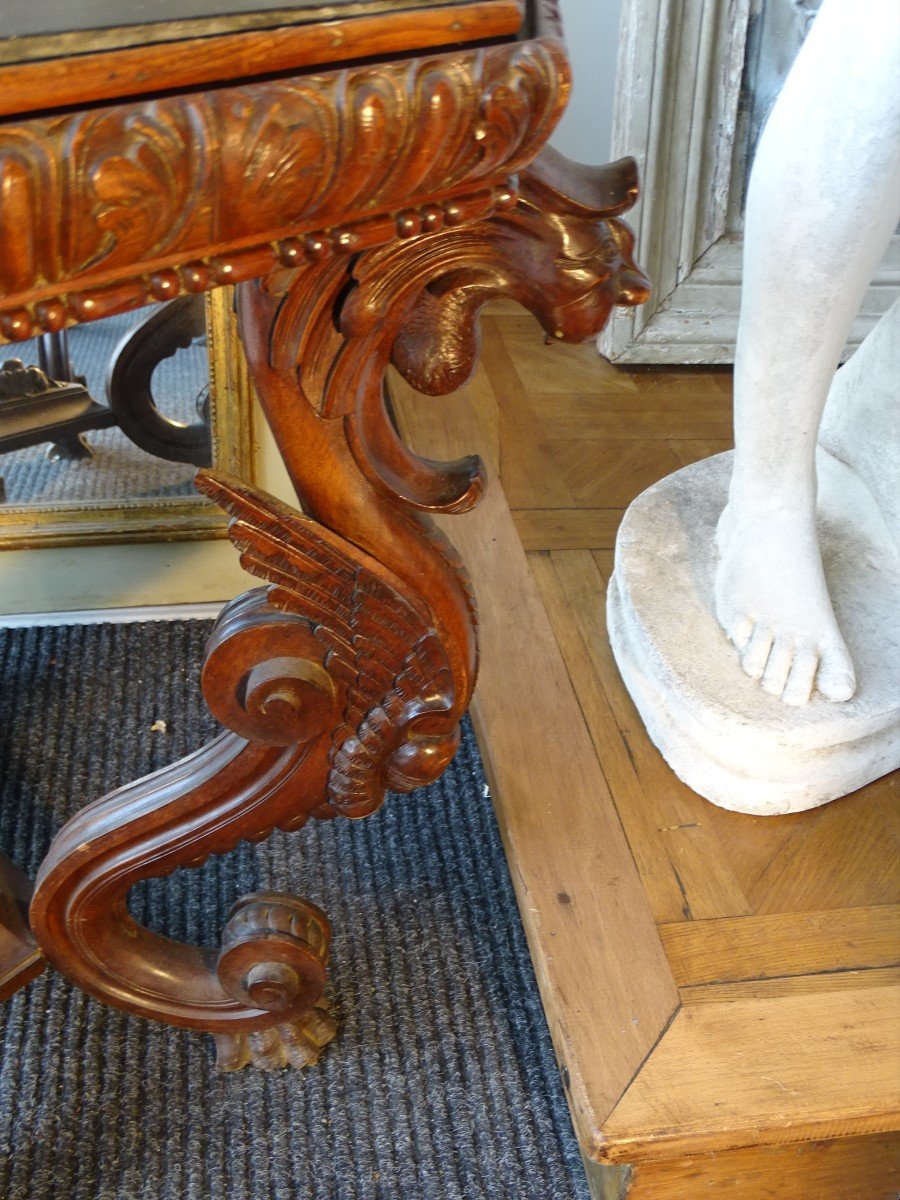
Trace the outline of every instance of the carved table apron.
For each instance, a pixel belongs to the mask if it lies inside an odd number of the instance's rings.
[[[631,236],[618,217],[637,197],[633,162],[588,171],[542,148],[565,104],[570,76],[553,3],[488,0],[442,4],[378,0],[315,9],[308,1],[291,12],[206,16],[159,24],[28,36],[0,40],[0,332],[9,342],[227,283],[236,283],[240,330],[255,385],[299,498],[302,513],[234,479],[201,470],[196,485],[234,516],[230,534],[246,568],[267,584],[227,605],[211,636],[202,682],[205,699],[227,732],[196,754],[85,807],[59,832],[39,872],[27,913],[30,884],[7,859],[0,864],[0,997],[22,986],[48,962],[95,997],[136,1014],[214,1033],[222,1068],[311,1063],[335,1030],[322,1000],[330,936],[325,913],[291,895],[258,894],[237,900],[216,953],[173,941],[136,924],[125,907],[130,886],[314,818],[363,817],[380,806],[387,788],[406,792],[438,777],[454,753],[477,671],[476,608],[464,569],[427,514],[465,512],[480,498],[484,474],[476,458],[443,465],[417,458],[399,441],[384,403],[383,376],[390,362],[421,392],[443,395],[465,383],[475,363],[478,311],[497,294],[512,296],[536,314],[550,336],[579,341],[600,331],[613,304],[640,303],[647,282],[631,260]]]

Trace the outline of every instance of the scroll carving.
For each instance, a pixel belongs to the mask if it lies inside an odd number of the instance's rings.
[[[468,220],[467,203],[491,211],[495,190],[535,155],[556,123],[568,90],[568,68],[560,42],[547,38],[463,52],[340,70],[70,114],[0,124],[0,245],[0,332],[9,341],[220,284],[263,275],[279,263],[293,267],[330,250],[347,253],[418,233],[432,221]]]
[[[303,507],[303,514],[233,479],[201,471],[198,485],[234,516],[230,533],[246,568],[267,584],[226,608],[212,636],[202,685],[213,713],[230,731],[198,754],[87,808],[62,829],[42,869],[32,906],[32,923],[47,957],[90,992],[136,1013],[215,1032],[221,1065],[231,1069],[251,1060],[266,1067],[312,1060],[333,1030],[321,1003],[329,934],[325,915],[308,902],[278,895],[240,900],[215,958],[138,927],[126,910],[127,891],[138,879],[171,871],[277,829],[297,829],[307,818],[363,817],[382,804],[386,790],[408,791],[439,776],[454,753],[477,673],[476,608],[463,566],[429,514],[467,511],[478,501],[485,479],[477,458],[439,464],[416,457],[396,435],[384,400],[384,374],[391,361],[420,391],[440,395],[459,387],[475,366],[478,311],[494,295],[511,295],[533,311],[551,336],[577,341],[600,331],[613,305],[641,303],[648,285],[631,258],[632,236],[617,217],[636,197],[635,165],[628,160],[597,172],[577,169],[549,152],[522,179],[520,200],[510,194],[496,215],[348,257],[326,259],[240,286],[239,323],[258,394]]]
[[[246,570],[271,583],[268,603],[307,622],[321,646],[321,667],[327,674],[340,718],[330,734],[332,749],[322,798],[338,815],[364,817],[381,805],[387,787],[406,792],[440,775],[459,744],[456,724],[441,719],[453,712],[453,682],[447,652],[433,625],[431,610],[411,587],[341,537],[272,498],[207,471],[198,478],[201,489],[235,517],[229,532]],[[234,718],[226,712],[216,713],[233,727]]]

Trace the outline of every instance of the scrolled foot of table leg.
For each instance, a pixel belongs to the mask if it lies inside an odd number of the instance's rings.
[[[268,1071],[286,1066],[302,1067],[314,1064],[325,1045],[336,1035],[336,1022],[322,1005],[331,928],[323,911],[305,900],[284,893],[255,893],[236,902],[224,930],[217,970],[222,987],[236,1001],[285,1016],[271,1026],[246,1033],[238,1030],[215,1035],[218,1068],[224,1071],[234,1071],[250,1063]]]
[[[251,1064],[263,1070],[273,1070],[288,1066],[299,1069],[316,1064],[322,1052],[336,1035],[338,1022],[321,1001],[286,1021],[256,1033],[214,1034],[217,1070],[230,1073]]]
[[[313,1065],[337,1031],[337,1023],[322,1000],[330,941],[330,926],[325,912],[309,902],[286,893],[260,892],[241,898],[234,906],[225,927],[217,967],[220,984],[234,1000],[256,1008],[284,1014],[284,1020],[250,1033],[239,1030],[214,1035],[218,1069],[232,1072],[250,1064],[265,1070]]]

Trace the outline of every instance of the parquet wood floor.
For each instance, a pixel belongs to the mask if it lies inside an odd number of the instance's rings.
[[[419,452],[445,459],[478,449],[502,484],[481,515],[445,523],[470,565],[483,611],[484,664],[474,712],[541,989],[580,1137],[597,1196],[693,1197],[715,1187],[737,1200],[774,1196],[861,1200],[892,1195],[898,1186],[900,1007],[896,968],[900,953],[900,776],[887,777],[819,810],[780,818],[756,818],[723,811],[694,794],[673,775],[648,738],[615,667],[606,633],[604,604],[618,522],[629,501],[664,474],[731,445],[731,376],[726,370],[613,368],[590,346],[547,345],[534,321],[515,306],[500,304],[484,319],[482,364],[472,384],[448,401],[416,401],[399,379],[391,386],[402,428]]]
[[[648,739],[620,679],[608,645],[603,614],[616,531],[624,509],[646,487],[683,465],[731,447],[731,373],[720,369],[619,369],[600,359],[592,345],[545,344],[531,316],[511,307],[487,317],[480,379],[471,394],[479,421],[491,429],[500,482],[583,707],[590,709],[589,725],[614,795],[624,788],[636,801],[618,808],[658,923],[872,908],[900,904],[900,775],[880,780],[847,799],[812,812],[770,820],[726,812],[699,798],[672,774]],[[599,692],[587,686],[588,674],[601,685]]]

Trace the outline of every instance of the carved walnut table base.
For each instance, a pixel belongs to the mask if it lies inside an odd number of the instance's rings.
[[[297,492],[303,513],[215,471],[199,473],[198,487],[233,515],[231,537],[247,569],[267,584],[226,606],[211,636],[203,677],[204,698],[227,732],[196,754],[87,806],[59,832],[38,874],[27,925],[22,921],[21,880],[7,889],[5,994],[35,974],[40,951],[57,969],[95,997],[138,1015],[213,1033],[221,1067],[301,1065],[314,1061],[335,1027],[322,1002],[331,933],[324,912],[291,895],[257,894],[236,901],[217,953],[172,941],[136,924],[125,906],[132,885],[314,819],[361,818],[378,809],[388,788],[404,793],[438,778],[455,752],[477,672],[476,607],[464,568],[427,514],[465,512],[477,502],[485,479],[478,459],[439,464],[415,457],[398,438],[384,400],[384,374],[392,363],[419,392],[441,396],[467,381],[477,355],[479,310],[496,295],[513,296],[537,315],[550,336],[579,341],[600,331],[613,305],[640,303],[647,283],[631,260],[631,234],[616,218],[637,196],[633,162],[589,172],[547,151],[528,169],[559,116],[568,88],[567,65],[552,10],[535,10],[537,36],[522,38],[504,27],[511,5],[491,0],[414,14],[422,31],[454,14],[461,34],[468,9],[480,10],[468,40],[502,38],[497,44],[180,95],[0,123],[1,232],[18,234],[0,250],[0,327],[8,339],[235,280],[241,335],[259,397]],[[380,27],[387,38],[399,6],[385,4]]]

